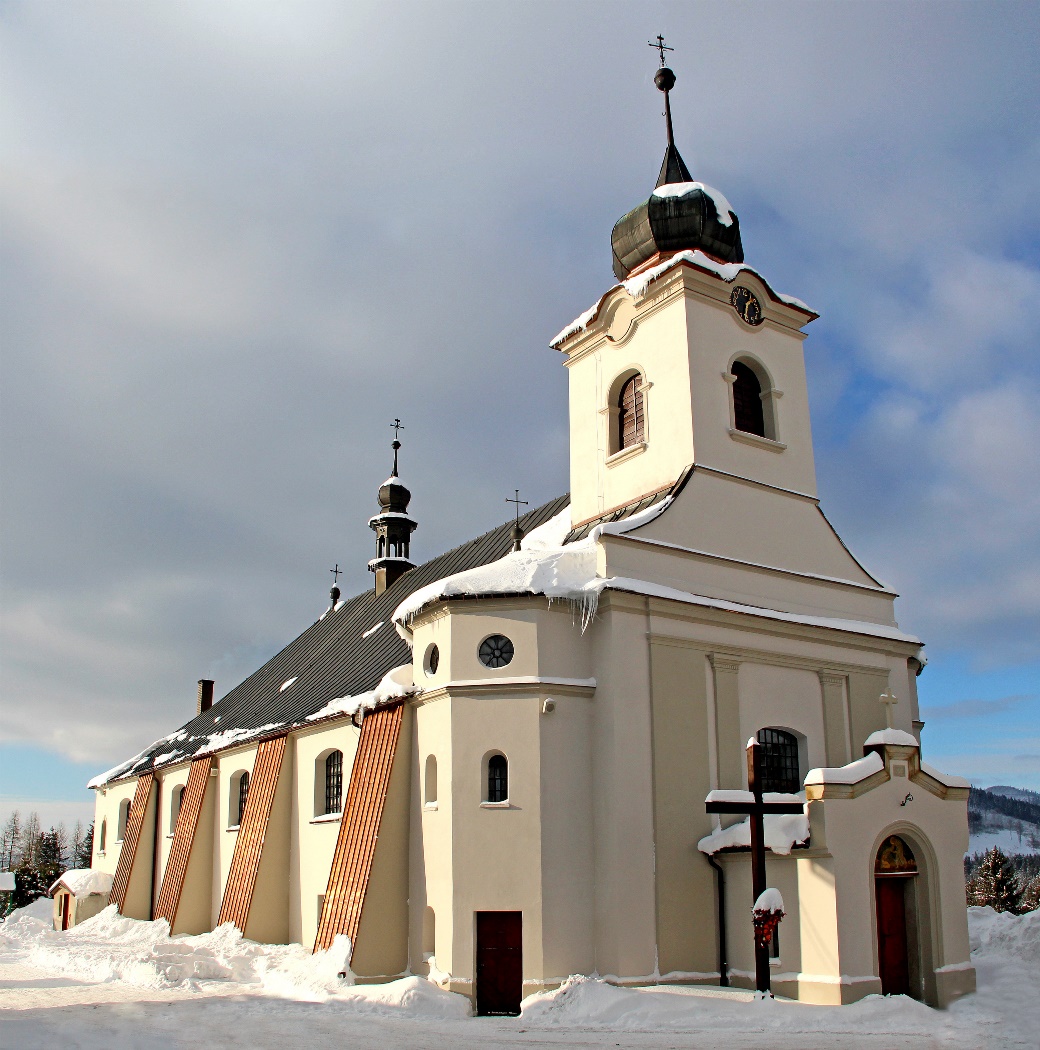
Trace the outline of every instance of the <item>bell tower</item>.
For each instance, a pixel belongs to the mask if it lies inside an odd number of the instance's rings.
[[[369,526],[376,534],[377,555],[368,564],[369,570],[375,573],[375,594],[380,595],[415,564],[410,559],[410,538],[418,523],[407,515],[411,493],[401,480],[398,473],[399,431],[403,426],[398,418],[394,420],[395,438],[392,443],[393,455],[393,468],[390,476],[378,490],[379,513],[369,519]]]
[[[569,378],[571,510],[574,528],[621,510],[673,486],[689,467],[712,471],[715,475],[815,497],[816,487],[803,352],[804,326],[818,316],[802,302],[775,292],[761,275],[745,263],[738,216],[722,193],[693,178],[675,146],[669,98],[677,77],[664,63],[664,41],[659,41],[662,61],[654,82],[665,98],[667,146],[654,191],[615,223],[611,236],[614,275],[619,282],[550,344],[565,355]]]

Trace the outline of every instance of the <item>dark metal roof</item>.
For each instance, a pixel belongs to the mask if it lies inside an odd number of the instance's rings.
[[[411,651],[390,622],[393,611],[414,591],[447,576],[490,563],[504,557],[512,548],[514,523],[512,519],[494,529],[408,571],[379,596],[370,589],[338,604],[205,712],[194,716],[170,737],[154,744],[124,768],[118,768],[110,780],[125,779],[155,767],[154,756],[168,755],[159,766],[182,762],[206,745],[212,735],[229,730],[269,730],[300,724],[335,698],[361,694],[374,688],[389,670],[411,660]],[[561,496],[519,517],[525,534],[549,520],[569,504],[569,495]],[[293,684],[282,690],[281,685],[294,678]],[[365,637],[380,622],[382,626]]]
[[[586,538],[597,525],[620,521],[628,518],[659,503],[668,497],[676,495],[682,490],[695,468],[691,465],[685,469],[683,473],[675,483],[649,494],[621,507],[615,508],[596,518],[586,522],[569,532],[564,542],[569,543]]]

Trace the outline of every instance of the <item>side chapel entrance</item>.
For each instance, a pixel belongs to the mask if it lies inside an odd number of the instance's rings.
[[[498,1015],[519,1015],[522,993],[522,912],[476,912],[476,1013],[481,1016]]]
[[[60,902],[61,914],[61,930],[66,932],[70,927],[70,920],[72,893],[64,893]]]
[[[912,904],[912,880],[919,874],[916,861],[909,845],[900,836],[889,836],[880,846],[875,863],[875,894],[877,925],[879,971],[883,994],[903,994],[918,997],[920,992],[913,990],[911,976],[911,938],[916,939],[916,931],[909,928],[907,918],[908,909]]]

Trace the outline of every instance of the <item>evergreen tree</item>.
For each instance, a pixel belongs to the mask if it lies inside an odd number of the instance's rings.
[[[31,811],[28,816],[22,829],[21,838],[21,864],[34,865],[41,835],[41,829],[39,817],[37,811]]]
[[[1027,912],[1037,910],[1040,906],[1040,874],[1034,876],[1026,885],[1023,892],[1021,907],[1021,912]]]
[[[68,863],[70,867],[75,868],[80,867],[79,860],[82,850],[83,834],[83,828],[81,820],[77,820],[74,825],[69,840],[69,850]]]
[[[75,853],[73,860],[74,866],[78,868],[92,868],[92,862],[94,831],[94,822],[92,821],[81,839],[79,846]]]
[[[995,847],[987,852],[968,885],[967,899],[970,905],[993,907],[998,912],[1018,913],[1022,902],[1022,891],[1011,864],[1005,854],[999,848]]]
[[[34,867],[39,874],[43,882],[45,890],[57,880],[66,870],[63,860],[61,839],[57,829],[52,828],[47,832],[41,833],[35,859]]]
[[[10,904],[15,909],[24,907],[46,894],[49,885],[38,870],[28,862],[24,861],[15,869],[16,887],[12,894]]]

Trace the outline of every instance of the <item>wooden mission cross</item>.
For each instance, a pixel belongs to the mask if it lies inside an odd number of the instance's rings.
[[[750,815],[753,891],[754,901],[767,889],[766,870],[766,853],[764,841],[764,815],[799,814],[804,812],[802,802],[767,802],[763,800],[762,746],[755,738],[748,741],[747,752],[748,786],[752,797],[751,801],[734,801],[712,800],[706,801],[706,811],[710,813]],[[755,946],[756,974],[756,989],[764,993],[770,993],[769,951],[768,944],[762,943],[756,937]]]

